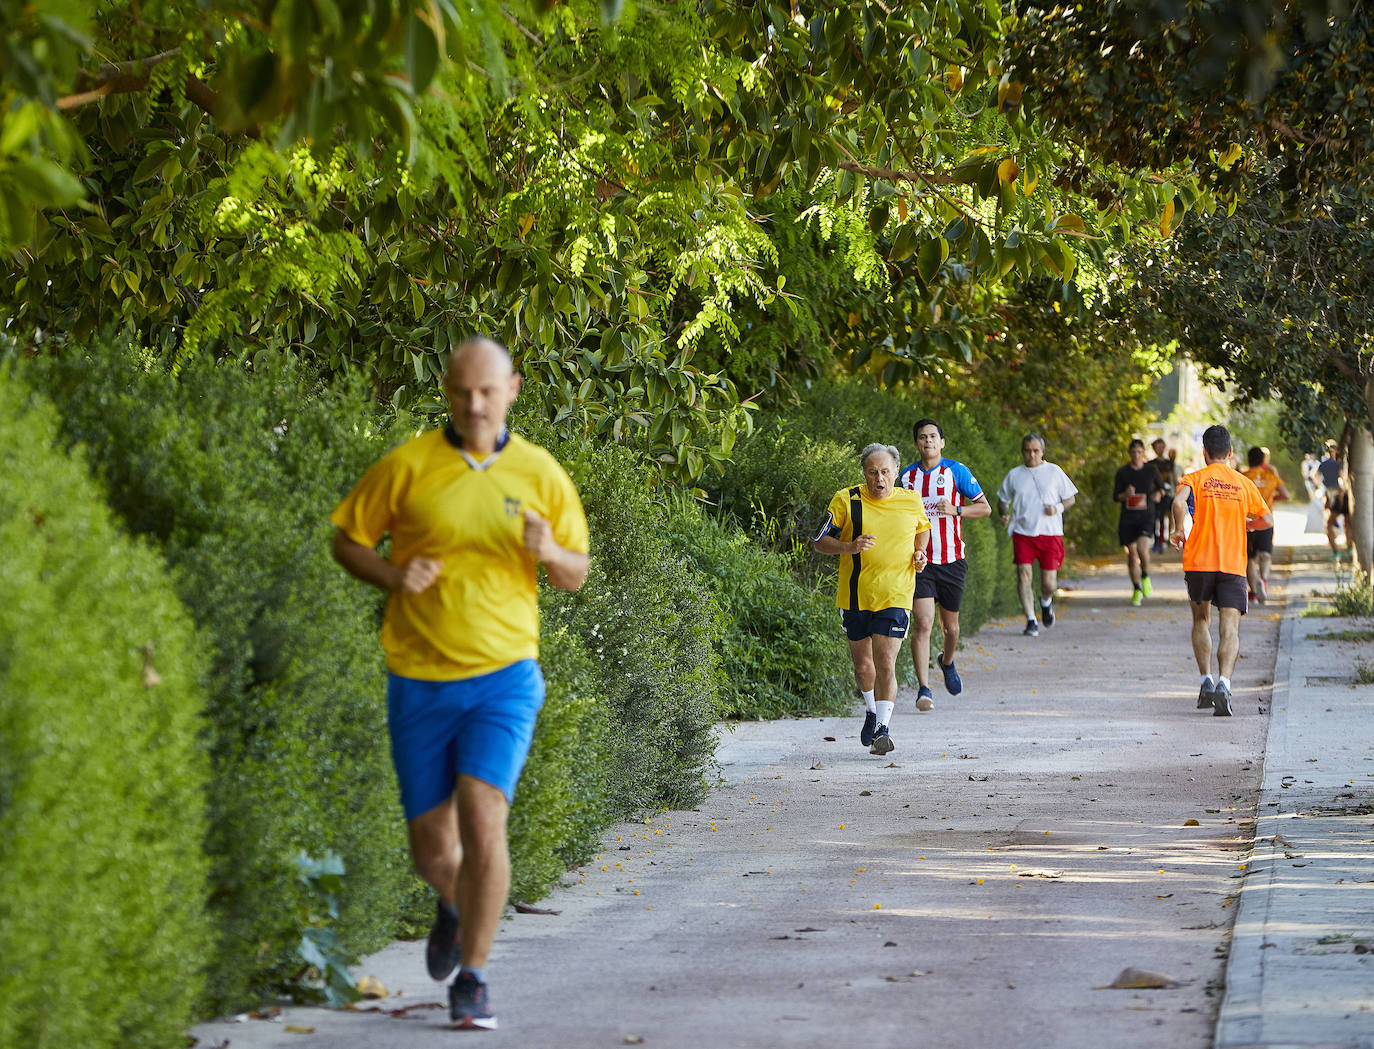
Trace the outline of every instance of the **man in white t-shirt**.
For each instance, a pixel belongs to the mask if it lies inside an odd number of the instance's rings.
[[[1041,617],[1048,628],[1054,623],[1053,598],[1057,585],[1057,571],[1064,561],[1063,512],[1074,505],[1077,488],[1060,467],[1044,460],[1044,440],[1037,434],[1031,433],[1022,438],[1021,449],[1024,465],[1013,468],[1002,481],[997,493],[1001,521],[1012,537],[1014,561],[1018,571],[1018,588],[1027,621],[1023,634],[1034,637],[1039,634],[1032,589],[1032,567],[1038,560],[1041,573]]]

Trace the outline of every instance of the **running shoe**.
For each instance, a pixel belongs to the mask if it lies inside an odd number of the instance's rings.
[[[460,927],[459,916],[456,908],[439,900],[438,912],[428,936],[426,951],[426,963],[431,978],[441,982],[447,980],[458,966],[461,958]]]
[[[876,713],[872,711],[868,711],[865,715],[864,723],[861,729],[860,736],[861,745],[867,747],[872,744],[877,724]]]
[[[1268,599],[1267,586],[1267,581],[1262,577],[1258,579],[1259,585],[1259,589],[1256,594],[1259,604],[1266,604]]]
[[[1152,596],[1153,588],[1150,576],[1142,576],[1140,588],[1144,597],[1148,598]]]
[[[886,725],[879,725],[875,732],[870,752],[877,755],[885,755],[895,749],[895,745],[891,739]]]
[[[962,690],[962,681],[953,663],[945,664],[942,659],[937,659],[943,674],[946,689],[952,695],[958,695]]]
[[[1133,607],[1138,607],[1142,604],[1144,595],[1142,590],[1139,588],[1134,588],[1130,603]]]
[[[1200,686],[1200,688],[1195,709],[1208,709],[1212,708],[1215,694],[1215,687],[1209,679]]]
[[[934,706],[933,699],[933,691],[927,686],[920,686],[915,704],[917,711],[924,712],[931,710]]]
[[[1046,627],[1052,627],[1055,621],[1055,615],[1052,604],[1041,604],[1041,617]]]
[[[1035,619],[1027,620],[1027,624],[1023,632],[1024,636],[1035,637],[1039,636],[1039,628]]]
[[[451,1028],[463,1030],[477,1029],[492,1030],[497,1029],[497,1021],[490,1009],[487,985],[469,973],[461,973],[449,987],[449,996]]]
[[[1247,601],[1251,603],[1255,603],[1257,599],[1255,591],[1249,590],[1247,593]]]
[[[1226,687],[1219,684],[1212,694],[1212,702],[1213,716],[1232,716],[1231,699],[1231,693]]]

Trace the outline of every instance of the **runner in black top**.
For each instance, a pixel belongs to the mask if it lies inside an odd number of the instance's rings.
[[[1129,445],[1130,462],[1117,470],[1114,488],[1114,498],[1121,506],[1118,536],[1126,554],[1128,568],[1133,586],[1132,605],[1138,606],[1153,592],[1149,576],[1149,557],[1155,522],[1155,505],[1163,496],[1165,487],[1154,465],[1146,462],[1144,442],[1136,437]]]

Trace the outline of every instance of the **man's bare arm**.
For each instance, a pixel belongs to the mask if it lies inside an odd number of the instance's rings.
[[[384,558],[374,549],[354,540],[338,528],[332,542],[332,553],[336,561],[357,579],[389,592],[421,593],[436,581],[442,568],[442,562],[425,558],[415,558],[403,565],[396,565]]]
[[[547,578],[550,584],[560,589],[574,591],[580,588],[586,580],[589,570],[589,554],[563,548],[553,537],[551,523],[533,511],[525,511],[524,541],[526,548],[536,560],[544,565]]]

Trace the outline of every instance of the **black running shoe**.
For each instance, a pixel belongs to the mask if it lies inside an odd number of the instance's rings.
[[[477,1029],[492,1030],[497,1029],[497,1021],[490,1009],[487,985],[469,973],[461,973],[449,987],[451,1028],[463,1030]]]
[[[441,900],[438,904],[438,913],[428,936],[426,952],[426,963],[431,978],[441,982],[447,980],[457,968],[461,959],[460,925],[458,911],[451,905],[447,905]]]
[[[946,689],[952,695],[958,695],[962,690],[962,682],[953,662],[945,664],[942,658],[936,657],[943,674]]]
[[[1036,620],[1029,619],[1023,633],[1025,636],[1034,637],[1039,637],[1039,628]]]
[[[886,725],[879,725],[876,729],[870,750],[871,753],[881,756],[891,752],[896,747],[890,736]]]
[[[1231,699],[1231,692],[1224,686],[1219,685],[1212,694],[1212,704],[1213,716],[1232,716]]]
[[[1213,707],[1213,701],[1215,694],[1215,685],[1211,684],[1210,677],[1207,682],[1203,683],[1200,687],[1196,705],[1196,709],[1209,709]]]
[[[1055,620],[1055,615],[1052,604],[1048,605],[1041,604],[1041,617],[1046,627],[1052,627]]]
[[[872,744],[877,724],[876,713],[872,711],[866,712],[864,723],[860,733],[861,745],[867,747]]]

